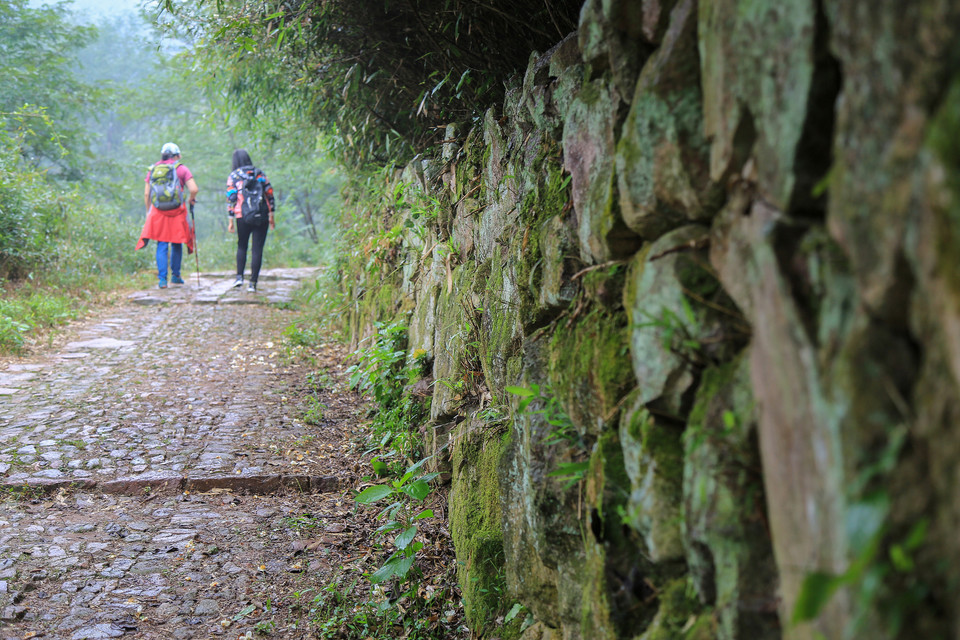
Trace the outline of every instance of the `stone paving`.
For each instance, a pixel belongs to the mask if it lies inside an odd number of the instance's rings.
[[[349,460],[341,452],[343,423],[353,419],[356,404],[337,409],[336,394],[345,395],[339,365],[324,372],[327,382],[319,397],[331,407],[317,424],[305,424],[302,387],[308,372],[282,349],[282,330],[297,318],[284,304],[311,270],[272,270],[262,274],[259,293],[230,289],[230,274],[206,274],[182,287],[142,292],[68,329],[62,344],[41,355],[0,365],[0,638],[248,638],[283,624],[282,638],[309,637],[294,618],[269,617],[271,597],[321,571],[325,558],[292,555],[291,548],[303,531],[295,524],[309,511],[311,532],[322,534],[326,550],[342,547],[350,528],[339,521],[350,509],[337,491],[350,476]]]

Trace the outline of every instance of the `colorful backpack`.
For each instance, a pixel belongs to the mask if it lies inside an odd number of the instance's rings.
[[[176,170],[180,163],[165,163],[161,162],[151,166],[149,179],[150,193],[150,200],[153,206],[162,211],[167,211],[177,209],[183,205],[183,188]]]
[[[243,186],[239,193],[240,199],[240,213],[245,224],[253,226],[261,226],[267,222],[269,217],[269,206],[265,194],[265,178],[262,173],[255,168],[251,168],[242,174]]]

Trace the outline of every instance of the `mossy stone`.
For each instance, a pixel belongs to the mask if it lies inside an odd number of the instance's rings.
[[[577,244],[575,235],[569,224],[560,216],[555,216],[543,223],[539,230],[540,259],[537,264],[533,265],[531,282],[536,295],[536,304],[529,316],[528,327],[536,328],[553,319],[574,300],[580,288],[578,283],[572,279],[579,269],[580,263],[576,256]]]
[[[639,71],[652,47],[642,39],[643,13],[639,2],[627,0],[586,0],[581,10],[578,30],[580,47],[584,62],[597,74],[609,73],[615,86],[629,100],[629,93],[636,81]]]
[[[435,380],[433,398],[431,405],[431,420],[436,424],[446,422],[448,417],[454,416],[474,381],[474,374],[469,364],[473,355],[469,346],[477,340],[473,334],[476,319],[471,316],[474,303],[471,288],[477,267],[475,263],[466,263],[453,270],[450,287],[443,286],[437,302],[433,376]]]
[[[550,442],[556,427],[547,422],[541,413],[525,412],[514,416],[501,467],[501,487],[504,517],[504,547],[509,587],[512,595],[531,609],[537,618],[558,629],[565,622],[579,626],[580,604],[578,571],[583,561],[582,532],[577,516],[578,495],[576,489],[550,474],[565,462],[571,462],[577,452]],[[548,340],[542,336],[524,340],[521,360],[512,357],[507,366],[522,365],[522,377],[511,380],[519,386],[528,387],[534,384],[546,389],[549,357]],[[505,398],[516,408],[516,396]]]
[[[627,495],[623,488],[630,485],[624,463],[624,455],[617,431],[607,431],[598,438],[591,455],[589,468],[583,480],[586,526],[584,534],[585,561],[580,572],[580,579],[583,585],[582,598],[581,634],[583,638],[595,638],[599,640],[617,640],[647,626],[657,611],[656,589],[667,580],[666,575],[675,575],[680,565],[654,567],[646,556],[635,534],[622,523],[627,504]]]
[[[626,402],[620,423],[619,434],[623,450],[624,463],[630,491],[625,511],[625,522],[643,537],[647,554],[654,563],[682,558],[684,554],[682,530],[682,509],[683,461],[682,426],[666,420],[658,420],[642,405],[639,392],[634,392]]]
[[[639,245],[639,238],[624,224],[614,197],[614,155],[615,141],[614,130],[620,99],[619,95],[605,80],[595,80],[583,85],[570,107],[564,126],[563,140],[565,167],[571,176],[573,206],[579,217],[578,237],[580,242],[581,256],[586,263],[601,263],[633,254]]]
[[[709,219],[722,203],[723,189],[709,177],[709,145],[704,135],[696,30],[697,24],[696,3],[692,0],[682,0],[673,12],[671,25],[663,44],[647,63],[641,73],[617,149],[616,161],[621,211],[625,224],[644,239],[654,240],[668,231],[693,221]]]
[[[656,617],[644,633],[638,636],[637,640],[702,640],[714,640],[714,635],[700,635],[702,631],[696,631],[697,623],[691,624],[691,619],[700,612],[702,608],[691,595],[687,580],[678,578],[665,585],[661,591],[660,604]],[[740,640],[746,640],[751,636],[746,636]]]
[[[498,245],[490,258],[488,275],[484,283],[482,298],[481,323],[481,334],[477,337],[479,341],[480,362],[487,385],[497,397],[503,397],[503,389],[508,383],[506,364],[510,357],[518,353],[521,345],[522,333],[519,310],[522,296],[519,285],[513,272],[513,268],[522,268],[523,264],[508,260],[504,250]]]
[[[729,363],[705,370],[685,435],[685,453],[683,495],[685,539],[691,578],[702,603],[715,609],[717,640],[739,640],[747,636],[759,640],[778,640],[781,636],[776,597],[778,574],[766,522],[766,504],[756,438],[756,414],[748,358],[743,355]]]
[[[702,226],[690,225],[671,232],[637,254],[631,262],[624,294],[624,303],[630,322],[631,356],[640,394],[640,402],[681,421],[689,408],[690,396],[701,368],[711,361],[724,361],[741,346],[747,335],[735,330],[731,320],[737,316],[736,309],[719,285],[708,262],[705,249],[708,233]]]
[[[490,428],[482,419],[474,418],[459,423],[450,437],[453,475],[449,500],[449,515],[450,529],[457,554],[458,577],[468,626],[477,634],[483,635],[496,627],[496,618],[504,614],[509,605],[506,592],[499,471],[499,466],[505,446],[502,429]]]
[[[614,314],[598,307],[576,320],[559,323],[550,339],[549,372],[550,385],[575,425],[585,434],[598,434],[617,422],[619,401],[634,385],[628,346],[628,332],[621,314]]]
[[[815,66],[816,3],[773,0],[700,0],[698,30],[703,92],[704,134],[711,141],[710,179],[720,184],[740,169],[752,152],[756,160],[759,188],[764,198],[784,210],[788,210],[796,181],[795,171],[799,145],[808,111]]]

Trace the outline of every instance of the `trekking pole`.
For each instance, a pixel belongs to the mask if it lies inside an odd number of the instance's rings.
[[[197,227],[194,212],[194,203],[191,203],[189,208],[193,224],[194,246],[194,253],[196,261],[196,265],[198,286],[198,292],[200,288],[200,281],[199,258],[198,248]]]

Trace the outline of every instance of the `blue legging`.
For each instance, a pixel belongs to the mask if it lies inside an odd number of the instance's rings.
[[[170,245],[170,269],[175,280],[180,278],[182,258],[182,243],[171,243],[158,241],[156,251],[156,262],[160,281],[167,281],[168,263],[168,245]]]

